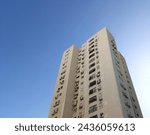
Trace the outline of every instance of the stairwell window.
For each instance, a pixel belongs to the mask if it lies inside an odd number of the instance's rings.
[[[90,70],[89,73],[90,74],[94,72],[95,70],[95,68],[94,68]]]
[[[89,108],[89,113],[93,113],[93,112],[97,111],[97,105],[94,105]]]
[[[97,101],[97,96],[96,95],[92,97],[89,99],[89,104],[94,102]]]
[[[96,85],[96,80],[95,80],[91,82],[90,81],[89,88],[95,85]]]

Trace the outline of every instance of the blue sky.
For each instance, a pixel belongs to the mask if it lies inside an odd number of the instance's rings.
[[[150,89],[149,81],[150,75],[150,13],[150,0],[81,0],[5,0],[1,0],[0,3],[0,107],[0,117],[30,117],[47,117],[59,67],[60,62],[63,51],[72,44],[76,44],[78,48],[91,36],[105,26],[109,29],[116,39],[118,50],[123,54],[126,59],[128,66],[134,85],[140,104],[144,117],[150,117],[150,99],[149,101]]]

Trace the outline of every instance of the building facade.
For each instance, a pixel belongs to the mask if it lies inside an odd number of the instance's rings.
[[[126,118],[143,117],[133,85],[124,57],[121,54],[117,49],[115,41],[111,33],[105,28],[98,32],[85,42],[79,50],[74,46],[72,46],[65,51],[63,55],[57,80],[53,98],[49,114],[49,118]]]

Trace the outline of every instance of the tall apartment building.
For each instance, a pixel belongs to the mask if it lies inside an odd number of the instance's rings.
[[[105,28],[98,32],[85,42],[79,50],[74,46],[72,46],[65,51],[63,55],[57,80],[53,98],[49,114],[49,117],[54,118],[116,118],[124,118],[143,117],[133,85],[131,79],[124,57],[121,54],[117,49],[115,41],[113,37],[109,31]]]

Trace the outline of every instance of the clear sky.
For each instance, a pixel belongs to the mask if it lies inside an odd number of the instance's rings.
[[[133,82],[140,104],[144,117],[150,117],[150,0],[0,0],[0,117],[47,117],[54,89],[62,54],[64,50],[72,44],[76,44],[78,48],[91,36],[102,28],[106,26],[114,36],[116,40],[118,49],[124,56],[127,62],[128,66]]]

